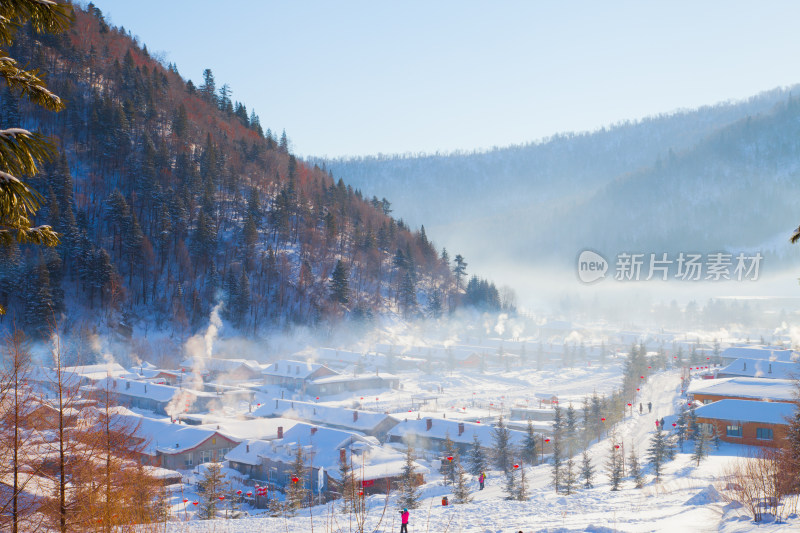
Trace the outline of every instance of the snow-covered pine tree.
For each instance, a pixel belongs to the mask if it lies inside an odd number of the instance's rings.
[[[467,473],[460,461],[456,466],[456,473],[455,482],[452,491],[454,499],[454,503],[458,504],[469,503],[472,499],[468,484]]]
[[[516,500],[523,501],[527,500],[528,496],[527,480],[524,465],[521,464],[519,469],[520,471],[520,478],[517,491]]]
[[[563,483],[562,474],[562,461],[563,461],[561,449],[560,438],[554,433],[552,441],[553,445],[552,452],[552,462],[553,466],[552,477],[552,482],[556,492],[560,492]]]
[[[698,425],[697,420],[697,416],[694,407],[691,407],[688,412],[688,429],[692,439],[696,439],[699,433]]]
[[[666,435],[660,425],[659,425],[651,439],[647,454],[647,461],[652,466],[656,479],[659,480],[663,465],[668,457],[668,448],[669,444]]]
[[[306,500],[308,492],[305,485],[306,469],[302,446],[297,446],[294,460],[290,466],[290,477],[289,482],[286,488],[286,510],[289,515],[293,516],[298,509],[302,508]]]
[[[459,462],[458,451],[454,443],[449,436],[449,432],[447,432],[444,444],[444,457],[442,457],[440,472],[443,476],[444,485],[455,483],[456,471],[456,466]]]
[[[708,438],[704,431],[698,431],[694,436],[694,450],[692,455],[692,459],[698,467],[703,458],[707,455],[707,447],[706,443]]]
[[[219,497],[224,495],[227,489],[228,483],[221,471],[221,465],[218,463],[207,463],[207,468],[198,484],[199,491],[201,494],[198,516],[202,519],[212,519],[216,517],[217,507],[220,501]]]
[[[478,475],[486,469],[486,460],[484,452],[480,442],[476,434],[473,434],[473,441],[469,451],[469,463],[470,467],[469,472],[474,475]]]
[[[592,464],[591,459],[587,450],[584,450],[582,454],[582,459],[580,477],[583,481],[584,487],[587,488],[592,488],[593,486],[594,468]]]
[[[521,450],[523,459],[527,464],[536,465],[538,461],[538,455],[537,436],[534,432],[534,428],[531,420],[529,418],[527,422],[526,434]]]
[[[683,444],[686,438],[687,434],[687,409],[686,404],[682,403],[677,421],[676,429],[676,433],[678,437],[678,444],[680,447],[682,453],[683,450]]]
[[[571,456],[566,462],[564,470],[563,482],[564,492],[569,495],[573,493],[576,489],[578,480],[574,462]]]
[[[566,412],[564,432],[565,430],[565,442],[566,456],[571,457],[574,455],[577,438],[577,415],[572,403],[569,404]]]
[[[420,495],[418,490],[416,470],[414,464],[414,449],[409,445],[407,445],[405,463],[401,472],[401,481],[400,494],[398,498],[398,505],[401,507],[411,509],[417,508],[419,504]]]
[[[610,455],[608,460],[606,463],[606,470],[611,486],[611,491],[618,491],[622,477],[622,460],[621,453],[615,437],[611,438],[610,451]]]
[[[502,414],[493,431],[494,455],[494,463],[496,467],[506,473],[510,470],[510,432],[504,422]]]
[[[517,470],[512,465],[506,473],[505,483],[504,490],[507,495],[507,499],[517,499],[517,496],[519,488],[518,485],[519,485],[517,477]]]
[[[641,467],[640,466],[638,458],[635,452],[635,448],[632,447],[629,457],[629,471],[630,475],[634,482],[636,488],[642,488],[644,483],[644,479]]]

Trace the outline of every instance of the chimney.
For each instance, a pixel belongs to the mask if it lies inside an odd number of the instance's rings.
[[[316,427],[311,427],[310,429],[312,437],[317,431],[319,429]]]
[[[283,427],[281,426],[280,425],[277,429],[277,437],[278,439],[282,439],[283,437]]]
[[[353,422],[356,422],[358,419],[358,411],[353,411]]]
[[[344,448],[342,448],[339,450],[340,462],[344,463],[346,460],[346,449]]]
[[[772,365],[773,364],[769,363],[769,366],[768,373],[770,373],[771,375],[772,371]]]
[[[277,410],[279,401],[276,397],[275,402],[275,407]]]
[[[144,391],[146,394],[147,390],[147,386],[145,383],[144,387]]]
[[[432,419],[430,418],[426,418],[426,431],[427,431],[431,430],[432,426]]]
[[[250,451],[250,447],[248,443],[246,446],[246,452],[249,453]]]
[[[463,421],[458,424],[458,436],[461,436],[464,432],[465,429]]]

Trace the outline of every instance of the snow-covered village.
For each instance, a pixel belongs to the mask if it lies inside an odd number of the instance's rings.
[[[15,533],[267,533],[800,532],[800,104],[798,3],[789,1],[624,2],[326,1],[1,0],[0,5],[0,531]]]

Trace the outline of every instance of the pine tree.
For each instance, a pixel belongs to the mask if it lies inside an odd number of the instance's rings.
[[[455,483],[452,492],[454,499],[454,503],[459,504],[468,503],[472,501],[472,497],[468,485],[467,474],[461,463],[459,462],[456,467]]]
[[[10,129],[0,130],[3,141],[0,145],[0,170],[6,175],[0,181],[0,255],[13,241],[51,246],[58,244],[58,236],[49,225],[34,225],[34,217],[45,198],[23,181],[23,177],[37,175],[42,164],[52,159],[54,147],[43,135],[22,129],[19,122],[4,122],[3,126]],[[60,33],[69,27],[71,6],[53,2],[26,2],[5,3],[0,9],[0,46],[7,51],[11,46],[18,30],[30,20],[36,33]],[[7,93],[23,94],[34,104],[52,111],[59,111],[65,107],[60,98],[48,90],[44,82],[36,71],[23,70],[13,58],[7,56],[6,60],[0,62],[0,75],[8,88]],[[3,111],[4,117],[10,120],[20,120],[7,105]],[[0,315],[6,311],[0,304]]]
[[[480,442],[476,434],[473,434],[473,441],[469,453],[470,474],[477,476],[486,469],[486,460],[484,452]]]
[[[445,436],[444,449],[444,457],[443,457],[440,471],[443,476],[445,485],[455,483],[456,467],[459,463],[458,451],[454,443],[449,436],[449,432],[447,432]]]
[[[633,479],[636,488],[642,488],[644,483],[644,479],[642,471],[639,464],[638,458],[633,447],[632,446],[629,458],[629,471],[630,475]]]
[[[567,456],[572,457],[573,456],[577,438],[577,421],[576,412],[571,403],[570,403],[566,411],[565,431]]]
[[[206,469],[198,485],[201,496],[201,500],[198,514],[199,518],[208,520],[216,518],[217,506],[220,502],[219,497],[224,495],[228,488],[228,483],[221,471],[221,465],[218,463],[206,463]]]
[[[510,464],[510,432],[504,423],[503,416],[501,415],[493,431],[494,457],[494,463],[497,469],[501,470],[505,473],[509,472]]]
[[[331,296],[337,303],[346,304],[349,302],[349,290],[348,277],[349,275],[346,267],[342,261],[338,260],[331,278]]]
[[[563,484],[563,467],[562,463],[563,461],[560,440],[554,433],[552,441],[552,452],[551,457],[553,467],[551,479],[552,479],[552,483],[557,493],[561,491]]]
[[[668,455],[668,446],[667,437],[660,425],[657,428],[655,433],[651,439],[650,445],[648,449],[647,461],[652,466],[656,479],[659,480],[661,475],[662,467],[666,460]]]
[[[29,288],[28,301],[25,314],[25,321],[30,332],[37,337],[42,337],[46,336],[49,330],[49,326],[53,319],[54,305],[50,285],[49,271],[43,261],[37,265],[34,276],[27,276],[35,281]]]
[[[534,428],[531,420],[529,418],[527,422],[526,434],[521,451],[523,459],[527,464],[534,465],[538,464],[539,453],[538,455],[537,436],[534,432]]]
[[[695,445],[693,454],[692,455],[692,459],[698,467],[703,458],[707,455],[707,448],[706,444],[707,438],[705,432],[699,431],[695,434],[694,443]]]
[[[566,465],[564,470],[563,483],[564,492],[568,495],[573,493],[576,489],[578,482],[575,469],[575,465],[573,460],[571,457],[566,461]]]
[[[516,499],[517,491],[517,474],[516,469],[510,468],[505,474],[505,478],[504,491],[507,495],[507,499]]]
[[[298,445],[296,451],[294,460],[290,466],[290,472],[291,476],[286,489],[286,500],[287,512],[293,516],[298,510],[304,506],[308,493],[306,486],[306,478],[307,472],[302,447]]]
[[[456,280],[456,290],[459,291],[461,290],[462,282],[463,277],[466,275],[466,268],[468,265],[464,260],[463,255],[457,254],[454,259],[455,263],[453,270]]]
[[[516,497],[516,499],[520,501],[524,501],[528,499],[527,479],[524,465],[520,465],[520,477]]]
[[[580,476],[584,483],[584,488],[592,488],[593,486],[594,468],[592,464],[591,459],[587,450],[584,450],[582,454],[582,460]]]
[[[683,443],[686,438],[687,434],[687,408],[685,403],[681,403],[681,407],[677,421],[676,431],[678,438],[678,443],[680,447],[681,451],[683,451]]]
[[[615,437],[611,439],[610,455],[606,465],[606,470],[611,486],[611,491],[618,491],[622,478],[622,457]]]
[[[408,444],[406,451],[406,456],[404,465],[400,475],[401,481],[400,494],[398,497],[398,503],[400,507],[411,509],[419,507],[420,494],[418,488],[418,483],[415,465],[414,464],[414,449]]]

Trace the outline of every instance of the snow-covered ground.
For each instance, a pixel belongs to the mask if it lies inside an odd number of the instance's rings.
[[[734,533],[756,529],[777,532],[800,530],[800,519],[793,514],[785,523],[766,522],[756,526],[742,507],[724,502],[716,488],[727,463],[751,453],[746,447],[724,443],[697,466],[690,457],[691,444],[664,468],[661,481],[657,482],[647,466],[645,487],[637,490],[628,478],[618,492],[611,491],[605,471],[609,440],[603,439],[588,448],[596,470],[593,489],[581,488],[571,495],[557,494],[551,484],[552,468],[548,465],[527,467],[528,500],[510,501],[503,490],[504,478],[501,472],[489,471],[486,489],[479,492],[476,479],[471,481],[474,501],[463,505],[441,506],[441,496],[450,494],[451,488],[442,484],[440,475],[433,473],[422,488],[423,499],[419,508],[412,511],[409,532],[441,532],[488,533],[516,531],[719,531]],[[505,408],[529,401],[532,408],[538,405],[537,394],[546,393],[578,401],[585,394],[610,392],[619,382],[619,365],[612,365],[605,369],[591,368],[537,372],[454,372],[442,377],[424,376],[403,380],[404,390],[384,393],[377,403],[387,406],[401,404],[412,394],[444,388],[441,400],[430,408],[441,414],[461,410],[464,417],[481,417],[488,404],[503,403]],[[171,532],[324,532],[328,533],[358,531],[353,517],[342,513],[336,503],[303,510],[296,518],[270,517],[264,511],[250,511],[247,517],[235,520],[192,521],[194,493],[173,498],[175,518],[166,528]],[[636,401],[644,403],[644,414],[639,415],[637,410],[613,428],[628,456],[632,446],[643,462],[656,419],[665,418],[668,429],[681,399],[679,370],[671,370],[651,376]],[[369,497],[365,531],[387,533],[400,531],[400,522],[394,495]],[[358,396],[337,398],[337,403],[362,402]],[[189,499],[188,510],[184,512],[183,496]],[[653,412],[647,413],[647,402],[652,402]]]

